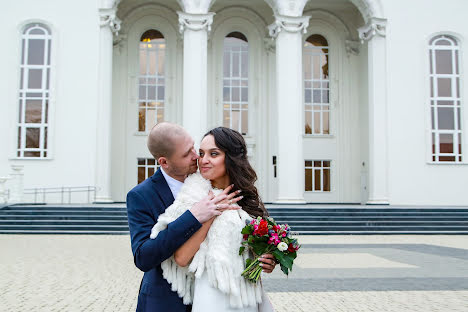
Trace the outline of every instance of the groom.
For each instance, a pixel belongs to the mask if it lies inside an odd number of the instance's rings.
[[[198,153],[195,151],[193,139],[183,128],[175,124],[164,122],[156,125],[151,131],[148,137],[148,149],[160,165],[160,169],[152,176],[133,188],[127,195],[127,208],[128,220],[131,237],[131,244],[135,265],[141,270],[145,272],[141,283],[138,299],[137,311],[172,311],[177,312],[190,311],[190,306],[185,306],[175,291],[171,291],[171,286],[163,277],[161,263],[173,255],[175,251],[189,239],[201,226],[204,222],[222,213],[217,209],[236,209],[236,207],[223,203],[227,196],[222,193],[218,196],[208,195],[174,221],[153,240],[149,238],[151,230],[158,218],[173,202],[187,175],[196,172],[197,168]],[[272,255],[263,255],[262,259],[264,272],[270,273],[276,267]]]

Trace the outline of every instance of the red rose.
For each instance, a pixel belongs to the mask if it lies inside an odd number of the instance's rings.
[[[262,236],[268,234],[268,225],[267,221],[263,220],[261,220],[259,226],[257,230],[257,234],[258,236]]]
[[[244,240],[247,240],[249,236],[249,234],[244,234],[243,237]]]
[[[296,250],[291,242],[288,247],[288,252],[292,252],[291,253],[296,251]]]

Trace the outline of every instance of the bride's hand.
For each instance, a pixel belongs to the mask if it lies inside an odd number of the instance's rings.
[[[275,259],[273,255],[271,254],[264,254],[259,257],[260,265],[263,269],[263,272],[267,273],[271,273],[274,269],[276,265]]]

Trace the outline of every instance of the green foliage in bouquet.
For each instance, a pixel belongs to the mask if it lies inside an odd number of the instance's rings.
[[[279,263],[283,272],[287,275],[292,269],[294,260],[297,256],[297,251],[300,247],[297,240],[291,237],[291,232],[288,224],[277,224],[273,218],[265,218],[259,217],[248,222],[241,232],[243,235],[243,240],[242,245],[239,250],[239,256],[248,248],[253,254],[255,259],[246,259],[246,267],[242,274],[246,279],[253,283],[257,283],[261,273],[262,268],[258,259],[258,256],[269,253],[275,257],[277,263]]]

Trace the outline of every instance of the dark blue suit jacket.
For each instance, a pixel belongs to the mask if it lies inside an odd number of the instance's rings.
[[[141,283],[138,299],[137,311],[186,311],[187,307],[178,296],[176,292],[171,291],[171,286],[162,276],[161,262],[167,259],[199,229],[201,225],[191,212],[187,211],[176,220],[168,225],[167,229],[159,233],[155,240],[150,239],[150,233],[160,214],[164,213],[165,209],[173,203],[174,199],[171,191],[161,171],[159,169],[154,175],[132,189],[127,195],[127,205],[128,221],[131,237],[131,245],[135,264],[141,271],[145,272]]]

